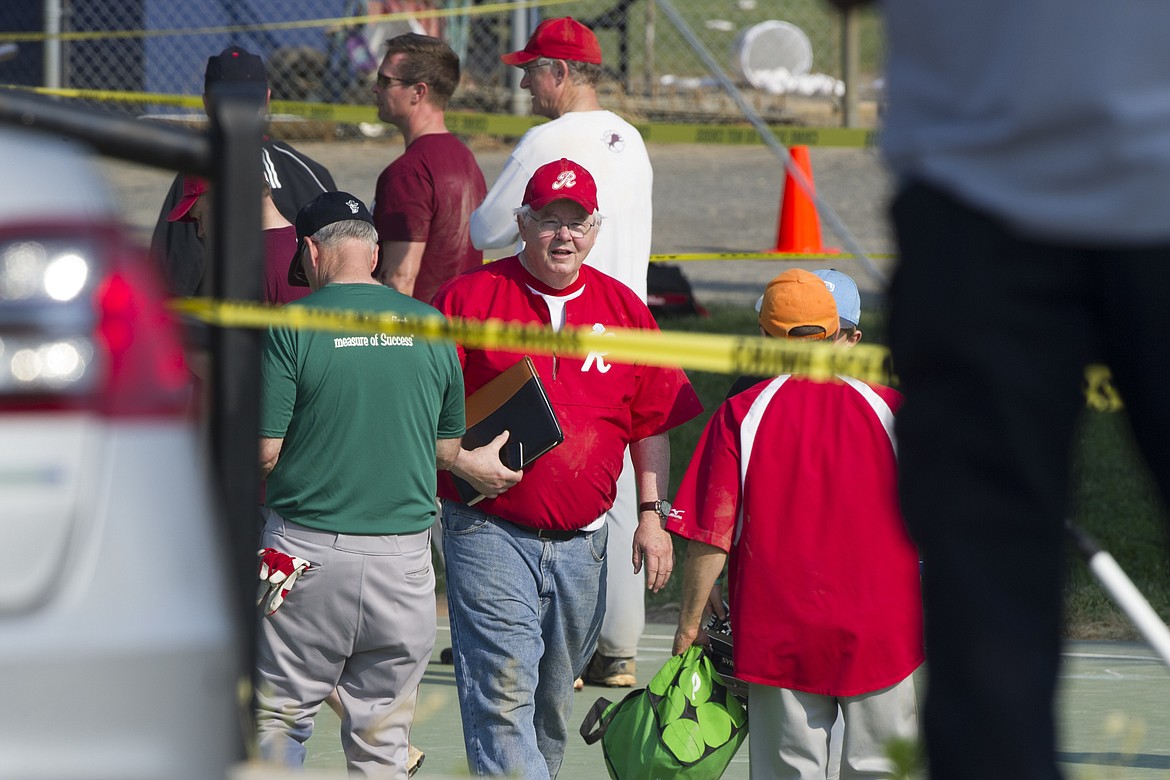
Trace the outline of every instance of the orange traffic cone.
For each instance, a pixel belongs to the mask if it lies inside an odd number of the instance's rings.
[[[827,248],[822,245],[819,218],[813,200],[794,179],[790,170],[786,172],[777,232],[776,246],[772,251],[776,253],[832,253],[840,251],[834,248]],[[789,152],[793,165],[802,171],[810,186],[815,188],[807,146],[791,146]]]

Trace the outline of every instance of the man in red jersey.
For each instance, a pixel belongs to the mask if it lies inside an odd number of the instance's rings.
[[[459,503],[453,486],[440,480],[448,597],[454,659],[469,767],[475,775],[555,778],[563,758],[575,679],[582,672],[597,639],[604,611],[606,565],[631,565],[622,560],[607,562],[605,513],[613,501],[626,447],[630,450],[643,503],[631,553],[634,570],[646,569],[648,588],[656,591],[666,584],[673,567],[672,543],[663,526],[669,462],[668,430],[697,415],[702,407],[682,370],[611,362],[603,351],[585,357],[531,356],[566,438],[521,474],[498,475],[499,467],[462,450],[452,469],[489,498],[471,507]],[[456,277],[441,288],[432,304],[449,317],[589,328],[598,333],[612,327],[658,329],[648,309],[630,288],[583,263],[601,229],[595,181],[589,172],[573,161],[561,159],[539,167],[529,181],[515,220],[526,245],[521,253]],[[524,356],[514,351],[460,348],[466,392],[471,394]]]
[[[902,397],[894,390],[845,377],[823,384],[783,374],[726,399],[707,424],[677,495],[668,530],[689,540],[674,653],[681,653],[698,639],[702,612],[717,576],[728,562],[735,676],[749,683],[750,757],[753,778],[827,777],[830,731],[840,709],[845,722],[840,777],[883,777],[891,770],[884,750],[890,739],[917,737],[916,701],[912,673],[923,661],[922,615],[917,554],[905,531],[898,507],[893,417]],[[802,269],[790,269],[769,283],[760,312],[760,324],[772,338],[832,340],[840,324],[833,297],[821,279]]]

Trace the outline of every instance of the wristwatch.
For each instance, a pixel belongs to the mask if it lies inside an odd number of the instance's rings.
[[[672,507],[669,501],[660,499],[660,500],[649,502],[643,502],[639,504],[638,509],[639,513],[650,511],[656,512],[663,520],[669,519]]]

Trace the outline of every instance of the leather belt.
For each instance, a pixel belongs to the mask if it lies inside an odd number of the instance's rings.
[[[571,540],[584,532],[580,530],[554,529],[538,529],[525,526],[505,519],[504,521],[526,532],[534,535],[541,540],[550,541],[564,541]]]
[[[539,538],[543,540],[556,541],[566,541],[574,538],[583,532],[576,530],[550,529],[526,529],[531,531]]]
[[[544,541],[568,541],[584,533],[581,529],[570,530],[562,529],[539,529],[526,526],[489,513],[484,513],[496,520],[511,525]]]

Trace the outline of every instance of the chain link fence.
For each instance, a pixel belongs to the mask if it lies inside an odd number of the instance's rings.
[[[207,56],[230,45],[240,45],[266,58],[274,100],[372,105],[371,79],[380,59],[379,45],[392,35],[412,31],[442,36],[460,54],[465,76],[451,108],[505,114],[513,106],[509,70],[499,62],[499,55],[512,49],[513,6],[472,0],[184,0],[45,0],[41,3],[0,3],[0,35],[19,33],[16,56],[0,63],[0,83],[199,96]],[[758,112],[770,121],[839,124],[841,105],[841,17],[822,0],[673,0],[676,9],[707,48],[744,90]],[[525,10],[529,30],[543,17],[571,15],[592,27],[601,41],[607,76],[601,90],[604,104],[636,121],[727,122],[743,119],[689,46],[651,0],[575,0]],[[873,97],[885,44],[877,16],[868,12],[861,17],[861,83],[856,85],[862,98]],[[156,105],[103,102],[103,106],[135,114],[178,111]],[[362,20],[357,17],[385,13],[410,15],[396,20]]]

